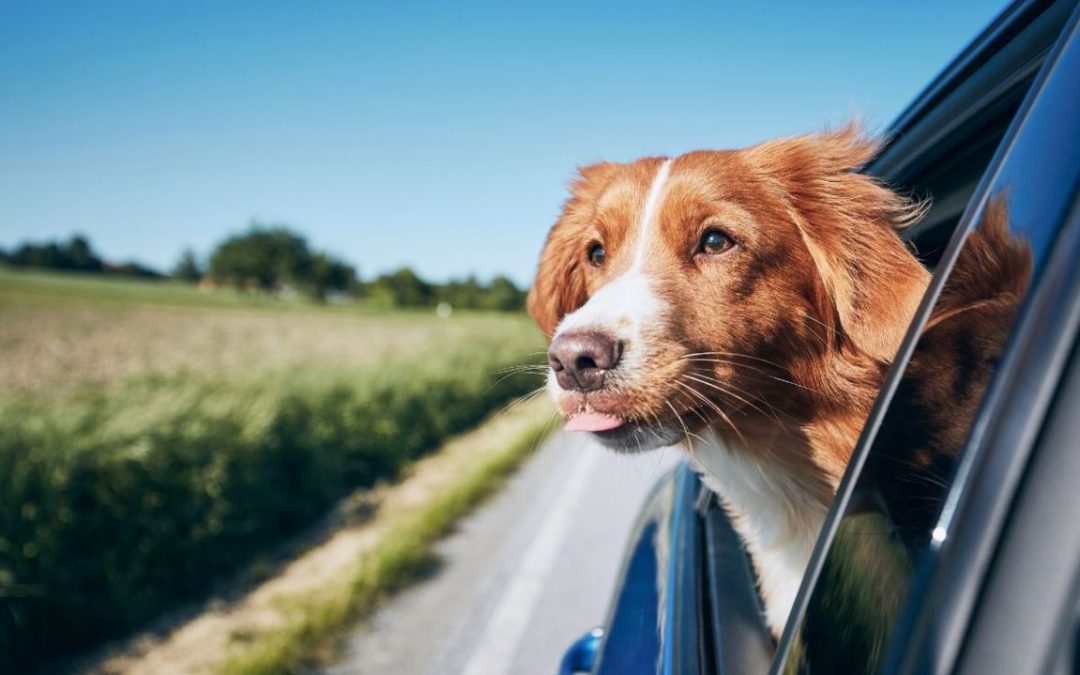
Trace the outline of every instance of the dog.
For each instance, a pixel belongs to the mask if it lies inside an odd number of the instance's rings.
[[[896,233],[921,218],[925,207],[858,170],[877,154],[880,145],[851,125],[838,130],[774,140],[740,150],[691,152],[674,158],[650,157],[627,163],[604,162],[580,168],[558,219],[547,236],[527,307],[550,340],[547,388],[568,430],[587,432],[618,452],[635,452],[680,445],[707,486],[718,495],[752,558],[769,626],[776,636],[782,631],[827,510],[885,374],[929,283],[929,274]]]

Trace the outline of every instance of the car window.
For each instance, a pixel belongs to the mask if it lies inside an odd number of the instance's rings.
[[[918,558],[933,538],[933,528],[952,480],[959,453],[1004,346],[1012,322],[1032,276],[1037,257],[1031,240],[1012,231],[1009,221],[1009,193],[1002,191],[992,196],[979,223],[960,252],[894,395],[837,531],[806,612],[796,658],[789,660],[788,672],[873,673],[881,661]]]
[[[902,235],[914,243],[917,255],[929,267],[935,267],[999,142],[1048,53],[1071,14],[1074,1],[1016,3],[1008,9],[934,81],[888,132],[890,142],[881,155],[867,168],[870,173],[917,196],[931,199],[932,206],[924,219]]]
[[[841,520],[808,605],[795,658],[789,659],[787,672],[875,673],[883,658],[918,559],[934,537],[934,527],[954,475],[954,470],[975,414],[1001,354],[1011,325],[1031,278],[1035,259],[1031,241],[1010,231],[1007,192],[993,195],[979,224],[960,253],[896,391]]]
[[[975,223],[938,275],[941,289],[892,396],[843,511],[800,622],[789,633],[791,638],[783,673],[875,673],[886,658],[894,628],[905,604],[920,556],[940,534],[935,528],[982,399],[993,377],[1028,288],[1039,275],[1053,236],[1032,201],[1040,195],[1033,178],[1056,167],[1039,166],[1034,155],[1017,146],[995,176],[984,199],[974,208]]]

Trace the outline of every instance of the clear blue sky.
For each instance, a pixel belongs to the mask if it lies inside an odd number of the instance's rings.
[[[528,283],[544,236],[556,215],[574,166],[602,159],[626,160],[645,154],[675,154],[700,147],[732,147],[840,122],[856,111],[878,130],[886,125],[958,51],[1002,9],[1001,1],[790,3],[547,2],[511,7],[520,3],[98,1],[0,0],[0,246],[84,232],[109,260],[133,258],[165,268],[189,245],[204,256],[218,240],[254,219],[287,222],[308,235],[311,243],[355,262],[365,277],[408,263],[430,278],[503,273]]]

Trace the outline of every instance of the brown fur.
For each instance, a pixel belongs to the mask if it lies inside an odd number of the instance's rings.
[[[883,659],[915,566],[931,540],[956,473],[956,463],[1006,345],[1010,330],[1032,279],[1033,258],[1031,244],[1011,231],[1007,195],[999,194],[989,200],[977,228],[970,233],[959,252],[886,413],[832,546],[845,553],[843,562],[828,556],[817,592],[831,608],[842,607],[847,620],[840,631],[835,630],[835,613],[813,602],[799,633],[788,672],[875,672]],[[850,565],[852,559],[874,561],[872,565]],[[829,633],[829,640],[805,638]]]
[[[1011,236],[1006,197],[998,196],[988,203],[981,220],[960,251],[901,382],[895,407],[885,419],[878,437],[877,459],[867,471],[905,542],[917,553],[936,518],[954,470],[955,454],[961,449],[994,370],[1020,303],[1030,283],[1033,262],[1030,243]]]
[[[648,257],[647,273],[668,310],[657,328],[642,337],[648,357],[637,372],[609,378],[611,386],[588,397],[568,392],[556,401],[562,413],[570,416],[585,406],[606,413],[686,429],[687,439],[707,426],[732,443],[802,477],[804,488],[825,505],[830,501],[882,379],[927,284],[928,274],[897,237],[894,229],[920,217],[922,208],[856,171],[876,153],[877,144],[864,138],[854,126],[834,132],[776,140],[743,150],[694,152],[675,159],[659,215],[658,233]],[[539,326],[551,336],[561,320],[628,267],[636,237],[635,215],[640,212],[660,159],[650,158],[627,164],[604,163],[583,168],[546,243],[528,306]],[[705,230],[716,225],[734,237],[738,246],[721,256],[694,255],[694,246]],[[604,243],[608,260],[601,269],[588,264],[587,251],[594,242]]]

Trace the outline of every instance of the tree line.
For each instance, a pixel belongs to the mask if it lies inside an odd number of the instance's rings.
[[[25,243],[9,251],[0,250],[0,262],[11,266],[123,275],[147,278],[171,278],[209,288],[230,288],[242,291],[273,293],[297,292],[320,302],[330,299],[360,300],[378,306],[415,308],[434,307],[444,302],[453,308],[507,311],[517,311],[524,307],[526,292],[505,276],[497,276],[486,284],[473,277],[441,283],[429,282],[407,267],[364,281],[354,266],[326,252],[313,250],[305,237],[286,226],[254,223],[245,231],[228,237],[218,244],[203,262],[190,249],[184,251],[176,265],[167,274],[133,262],[118,264],[108,262],[95,252],[86,236],[76,235],[66,242]]]
[[[18,267],[27,267],[121,275],[148,278],[161,278],[165,276],[153,269],[134,262],[116,263],[107,262],[94,252],[89,242],[84,236],[75,235],[66,242],[25,243],[9,252],[0,248],[0,263]]]

